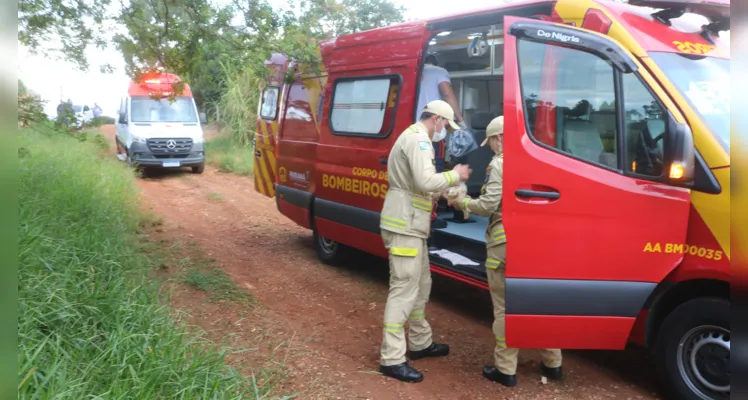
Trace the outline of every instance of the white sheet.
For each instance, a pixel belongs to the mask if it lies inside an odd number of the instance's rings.
[[[479,266],[480,264],[473,261],[461,255],[444,249],[438,250],[431,250],[430,254],[438,255],[442,258],[446,259],[452,263],[452,265],[458,265]]]

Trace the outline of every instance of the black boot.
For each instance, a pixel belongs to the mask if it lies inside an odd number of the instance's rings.
[[[516,386],[517,383],[516,379],[516,375],[507,375],[499,371],[496,367],[492,366],[485,366],[483,369],[483,376],[488,379],[495,382],[499,383],[505,386],[510,387]]]
[[[428,357],[438,357],[445,356],[449,354],[449,346],[445,344],[432,343],[428,348],[418,351],[410,351],[409,358],[412,360],[416,360]]]
[[[381,365],[379,370],[383,375],[397,379],[404,382],[409,382],[413,383],[423,381],[423,374],[405,362],[400,364],[389,366],[385,366]]]
[[[541,364],[541,371],[542,375],[551,380],[559,380],[561,379],[563,375],[562,371],[562,367],[551,368],[544,366],[546,365]]]

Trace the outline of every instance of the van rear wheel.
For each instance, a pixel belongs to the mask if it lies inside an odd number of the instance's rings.
[[[663,385],[673,399],[701,400],[725,400],[730,398],[730,301],[719,298],[699,298],[683,303],[668,315],[661,327],[655,347],[655,355]]]
[[[352,254],[352,249],[345,245],[324,237],[319,234],[316,229],[313,230],[314,238],[314,244],[317,255],[320,260],[327,264],[337,266],[344,264],[345,262],[349,260]]]

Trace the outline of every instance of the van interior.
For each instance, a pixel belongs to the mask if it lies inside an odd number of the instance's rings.
[[[429,43],[424,54],[435,56],[436,65],[447,70],[465,122],[478,145],[485,139],[486,127],[494,118],[503,114],[503,27],[499,25],[483,25],[474,27],[440,31]],[[449,208],[443,200],[437,212],[437,218],[432,224],[432,234],[430,244],[430,256],[433,263],[479,280],[486,280],[484,264],[485,246],[484,231],[488,223],[488,218],[471,214],[466,220],[461,211]],[[468,164],[473,171],[467,183],[468,193],[473,199],[479,196],[486,174],[486,169],[494,154],[487,145],[456,159],[445,156],[445,171],[458,163]],[[457,261],[444,252],[455,253],[463,257],[462,261]]]

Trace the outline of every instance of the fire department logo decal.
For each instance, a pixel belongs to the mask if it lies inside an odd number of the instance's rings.
[[[280,167],[278,171],[279,176],[279,180],[284,183],[287,181],[287,171],[285,167]]]

